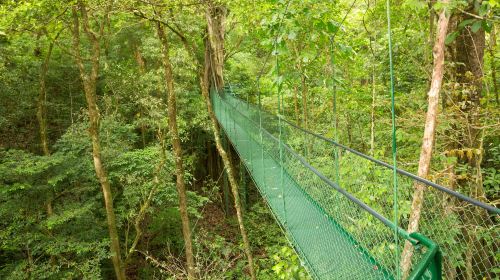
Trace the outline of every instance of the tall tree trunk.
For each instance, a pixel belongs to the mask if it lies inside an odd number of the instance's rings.
[[[370,50],[373,58],[371,72],[371,91],[372,95],[371,110],[371,120],[370,141],[370,155],[374,157],[375,143],[375,122],[376,100],[376,69],[375,65],[376,59],[374,50],[372,45],[373,43],[372,37],[370,35]]]
[[[88,107],[89,125],[89,132],[92,144],[92,153],[95,171],[98,179],[101,185],[104,198],[108,228],[111,241],[110,247],[111,251],[111,257],[116,277],[119,280],[126,279],[120,252],[120,245],[115,218],[111,188],[101,156],[101,149],[99,133],[99,125],[100,114],[97,104],[96,87],[99,71],[100,49],[100,40],[103,36],[104,31],[104,23],[109,15],[111,8],[112,1],[108,2],[101,25],[99,33],[94,32],[90,29],[87,9],[82,1],[78,1],[77,6],[73,6],[72,10],[73,22],[73,47],[75,60],[79,70]],[[78,10],[82,19],[83,29],[89,40],[92,46],[91,55],[91,69],[88,74],[81,55],[80,28],[80,22]]]
[[[40,138],[40,142],[43,154],[46,156],[50,156],[50,151],[48,146],[47,123],[47,96],[46,79],[49,67],[49,64],[55,42],[54,41],[50,41],[47,53],[42,63],[39,81],[40,84],[39,93],[37,104],[37,112],[36,114],[39,125]],[[51,191],[50,197],[46,203],[46,209],[47,217],[51,217],[53,214],[53,195]],[[50,263],[53,267],[55,263],[55,256],[51,254],[50,259]],[[49,234],[52,235],[52,230],[48,230]]]
[[[445,40],[449,21],[449,17],[446,13],[445,8],[440,12],[437,27],[438,29],[433,50],[433,55],[434,59],[431,86],[428,95],[428,106],[423,137],[418,169],[418,176],[426,178],[429,173],[436,128],[439,100],[439,92],[440,94],[443,79],[445,51]],[[414,191],[408,230],[410,233],[418,231],[418,227],[421,214],[424,197],[424,190],[425,186],[416,182]],[[401,263],[402,269],[403,279],[407,277],[409,273],[411,264],[411,258],[413,253],[411,244],[406,242],[403,250]],[[449,3],[449,0],[442,0],[445,5]]]
[[[370,155],[374,157],[375,145],[375,124],[376,98],[376,93],[375,72],[375,66],[372,66],[371,81],[371,91],[372,95],[371,110],[371,117],[370,138]]]
[[[481,105],[480,101],[483,87],[483,71],[485,44],[485,32],[482,27],[474,33],[469,26],[465,26],[456,40],[455,58],[457,67],[455,72],[457,81],[463,88],[455,98],[455,103],[465,103],[460,109],[466,117],[466,129],[461,130],[462,135],[459,135],[460,144],[457,148],[462,150],[481,151],[483,134],[481,128]],[[482,199],[484,194],[482,183],[482,175],[480,170],[480,166],[482,159],[481,152],[469,158],[465,159],[465,163],[469,165],[475,174],[471,174],[469,183],[471,189],[469,195]],[[477,8],[482,1],[477,0],[471,4],[467,10],[468,14],[463,14],[459,22],[470,19],[475,19],[470,14],[478,14]]]
[[[176,175],[176,183],[179,199],[179,205],[182,224],[182,229],[185,246],[185,251],[187,262],[187,271],[189,279],[195,279],[195,267],[192,243],[191,231],[189,222],[189,218],[187,208],[187,201],[182,154],[182,149],[177,124],[177,120],[176,95],[174,87],[174,81],[169,54],[169,42],[165,34],[163,27],[158,21],[156,25],[158,37],[162,45],[162,61],[165,72],[165,81],[168,97],[168,124],[171,141],[173,149],[175,163],[176,167],[175,171]]]
[[[500,105],[499,92],[498,84],[497,80],[496,71],[496,59],[495,55],[496,47],[496,27],[494,23],[490,34],[490,44],[489,48],[491,69],[491,74],[493,89],[495,95],[496,105],[498,106]]]
[[[299,125],[301,124],[299,123],[300,119],[299,109],[298,102],[298,89],[297,85],[293,85],[293,89],[294,97],[293,95],[294,101],[294,108],[296,124]]]
[[[245,251],[248,260],[251,279],[256,279],[251,249],[244,223],[240,199],[238,182],[237,182],[235,169],[229,156],[222,144],[220,130],[211,102],[209,94],[210,86],[210,76],[212,76],[214,86],[216,90],[220,90],[224,87],[223,78],[224,51],[225,17],[227,12],[225,7],[220,6],[210,2],[207,8],[206,15],[208,35],[205,41],[205,57],[204,66],[200,71],[200,86],[207,108],[211,122],[217,149],[222,158],[229,181],[234,200],[234,204]]]
[[[306,76],[303,73],[301,76],[302,101],[303,113],[303,127],[306,129],[308,129],[309,125],[308,124],[308,88]]]
[[[138,66],[139,70],[139,75],[143,76],[146,70],[145,66],[146,67],[144,59],[140,51],[139,46],[135,46],[134,49],[134,57]],[[143,121],[141,119],[140,129],[143,148],[146,146],[146,127]],[[143,118],[144,111],[142,105],[139,105],[139,110],[140,118]]]
[[[481,169],[483,150],[483,138],[481,98],[483,88],[484,66],[484,55],[486,43],[485,30],[481,27],[473,33],[471,26],[466,26],[460,32],[455,44],[455,60],[457,67],[455,73],[457,82],[460,86],[458,94],[453,96],[455,104],[464,104],[458,109],[463,121],[457,138],[458,143],[454,146],[468,156],[458,158],[459,163],[467,167],[467,174],[457,181],[460,190],[471,196],[481,200],[485,198]],[[464,224],[462,231],[464,239],[468,241],[468,251],[465,257],[466,261],[465,274],[469,279],[483,271],[490,271],[495,262],[491,258],[487,252],[491,250],[483,238],[476,233],[477,225],[490,226],[492,222],[487,212],[477,207],[459,213]],[[460,15],[459,22],[466,20],[475,19],[475,15],[478,15],[482,0],[469,1],[469,6],[465,8],[465,12]],[[484,277],[489,279],[493,277],[488,273]],[[483,261],[489,259],[491,261]]]
[[[251,279],[256,279],[253,263],[253,257],[251,251],[250,245],[244,224],[241,207],[241,204],[239,194],[239,187],[236,179],[235,172],[227,153],[222,146],[220,131],[215,114],[214,113],[210,99],[209,92],[210,83],[209,80],[209,71],[205,71],[200,78],[200,85],[210,118],[214,135],[216,147],[223,161],[233,195],[237,218],[244,245],[244,249],[249,263],[249,268]]]
[[[39,84],[40,84],[38,100],[37,105],[37,112],[36,114],[39,125],[40,138],[42,151],[45,156],[50,155],[50,151],[48,146],[47,125],[47,102],[46,100],[47,96],[46,79],[48,71],[50,61],[53,49],[54,43],[55,42],[51,41],[48,48],[47,53],[42,64],[41,68]]]

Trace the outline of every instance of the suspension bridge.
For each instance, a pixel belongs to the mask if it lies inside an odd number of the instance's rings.
[[[255,105],[237,97],[229,88],[221,92],[211,91],[211,101],[220,125],[248,171],[256,186],[313,279],[493,279],[498,276],[494,269],[499,267],[499,261],[495,254],[500,245],[498,239],[488,240],[480,238],[485,232],[494,237],[499,230],[495,223],[500,215],[499,209],[444,187],[361,153],[325,137],[302,128],[278,115],[274,115],[262,109],[261,105]],[[392,220],[394,206],[403,218],[410,210],[407,205],[411,197],[415,181],[427,186],[419,232],[406,232],[407,222],[398,216]],[[410,269],[406,272],[401,272],[401,254],[405,245],[410,245],[412,254]],[[396,189],[398,195],[393,197],[393,173],[397,174],[400,187]]]

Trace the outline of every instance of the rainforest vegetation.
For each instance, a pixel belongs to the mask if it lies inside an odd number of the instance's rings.
[[[274,217],[237,152],[217,122],[210,97],[211,92],[230,88],[237,97],[295,124],[382,161],[393,163],[393,138],[397,147],[398,167],[494,207],[500,206],[500,53],[498,49],[500,26],[500,1],[494,0],[39,0],[0,0],[0,279],[310,279],[310,273]],[[498,279],[500,275],[499,217],[473,209],[417,184],[408,183],[400,198],[398,224],[406,230],[431,232],[441,248],[460,248],[444,252],[443,275],[444,279]],[[390,219],[391,172],[377,172],[344,152],[339,185]],[[331,157],[310,153],[307,159],[328,177],[335,177]],[[392,138],[391,103],[391,67],[393,63],[396,131]],[[395,249],[382,242],[374,244],[372,254]],[[406,247],[400,256],[403,273],[410,262]],[[390,7],[391,26],[388,30],[388,3]]]

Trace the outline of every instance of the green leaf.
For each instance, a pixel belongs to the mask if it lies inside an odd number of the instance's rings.
[[[485,32],[490,33],[492,29],[492,25],[493,25],[492,23],[486,20],[483,20],[482,22],[482,26],[485,31]]]
[[[447,36],[445,40],[445,44],[448,45],[452,43],[456,38],[458,36],[458,32],[456,31],[454,32],[453,32],[447,35]]]
[[[337,23],[332,21],[329,21],[327,24],[327,26],[328,32],[332,33],[336,33],[338,31],[339,27]]]
[[[463,21],[458,25],[459,30],[460,29],[461,29],[468,25],[469,25],[476,21],[476,19],[468,19]]]
[[[482,21],[478,21],[474,23],[471,28],[472,32],[476,33],[481,27],[482,25]]]
[[[479,12],[479,16],[484,16],[488,13],[489,9],[489,7],[488,2],[484,1],[486,2],[483,2],[479,9],[478,14]]]

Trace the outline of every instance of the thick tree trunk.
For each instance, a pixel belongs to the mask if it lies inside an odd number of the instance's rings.
[[[481,128],[482,124],[481,117],[481,105],[480,101],[483,87],[483,71],[485,44],[485,32],[482,27],[474,33],[469,26],[465,26],[457,38],[455,47],[456,73],[456,79],[463,89],[455,98],[456,104],[465,103],[460,109],[465,117],[465,129],[460,130],[459,141],[461,142],[457,148],[466,151],[481,151],[483,134]],[[482,175],[480,170],[480,166],[482,159],[482,153],[473,152],[474,156],[462,160],[469,165],[475,174],[470,174],[468,182],[460,182],[458,184],[469,185],[470,191],[469,195],[482,199],[484,195],[484,190],[482,184]],[[470,4],[470,8],[466,11],[471,14],[477,14],[478,5]],[[474,19],[474,17],[466,14],[462,16],[459,22],[470,19]],[[475,0],[476,4],[482,2]]]
[[[439,92],[440,94],[443,79],[444,65],[445,40],[449,21],[449,17],[446,13],[445,8],[440,12],[437,27],[438,29],[433,50],[434,59],[431,86],[428,95],[428,107],[426,117],[424,133],[421,150],[418,169],[418,176],[426,178],[429,173],[436,128],[439,102]],[[413,199],[408,229],[410,233],[418,231],[418,226],[421,214],[424,197],[424,190],[425,186],[415,182],[415,191],[413,195]],[[411,264],[411,258],[413,253],[411,244],[406,242],[402,255],[401,263],[403,278],[407,278]],[[444,5],[448,3],[448,0],[443,0]]]
[[[195,279],[195,267],[192,243],[191,231],[189,222],[189,218],[187,208],[187,201],[182,154],[182,150],[181,143],[178,131],[177,122],[176,93],[175,93],[173,76],[169,53],[169,42],[165,34],[163,27],[158,21],[156,25],[158,37],[162,45],[162,61],[165,72],[165,81],[168,97],[168,126],[174,155],[176,179],[176,183],[179,199],[179,206],[182,223],[182,229],[185,246],[185,251],[187,262],[187,271],[189,279]]]
[[[221,90],[223,87],[224,43],[225,25],[225,16],[227,12],[225,8],[220,6],[209,3],[206,14],[208,37],[205,41],[205,57],[204,66],[200,71],[200,86],[207,108],[211,122],[217,149],[223,161],[233,196],[234,200],[234,204],[245,251],[248,260],[251,279],[256,279],[253,263],[253,258],[250,245],[244,224],[239,192],[239,187],[237,182],[235,169],[229,156],[222,144],[220,131],[215,114],[213,110],[209,94],[210,88],[210,76],[211,76],[216,90]]]
[[[110,247],[111,251],[111,257],[117,280],[126,279],[120,252],[120,246],[115,217],[113,203],[111,188],[106,171],[102,163],[99,133],[99,122],[100,116],[97,104],[96,89],[96,85],[98,77],[100,52],[100,39],[103,35],[103,23],[101,23],[101,29],[98,35],[90,30],[89,21],[86,9],[83,2],[78,1],[78,8],[74,6],[72,11],[73,19],[73,47],[75,54],[74,56],[78,67],[83,85],[88,108],[89,124],[89,132],[92,144],[92,153],[95,171],[98,179],[101,185],[104,198],[109,234],[111,241]],[[92,46],[90,62],[92,64],[90,73],[88,73],[84,66],[80,48],[80,23],[78,9],[83,20],[83,29],[90,41]],[[112,5],[108,3],[108,8],[105,13],[105,19],[109,14]]]
[[[455,61],[457,66],[455,74],[457,82],[460,86],[459,94],[453,96],[455,104],[464,104],[457,110],[463,121],[457,137],[458,143],[454,144],[457,150],[464,152],[467,156],[457,158],[459,163],[468,167],[466,175],[456,181],[460,190],[473,197],[481,200],[485,200],[485,194],[481,169],[483,150],[483,132],[481,100],[483,88],[484,68],[484,55],[486,44],[485,31],[482,27],[474,32],[470,26],[465,26],[456,40],[455,49]],[[492,256],[488,256],[487,252],[491,250],[483,238],[476,233],[477,225],[490,226],[492,222],[487,212],[478,208],[470,208],[459,213],[464,225],[462,229],[462,235],[467,242],[468,249],[465,255],[466,265],[464,275],[471,279],[482,271],[490,271],[495,262],[492,260]],[[459,22],[471,19],[476,19],[474,15],[478,15],[482,0],[469,1],[470,4],[459,17]],[[492,275],[486,274],[485,278],[491,279]]]

